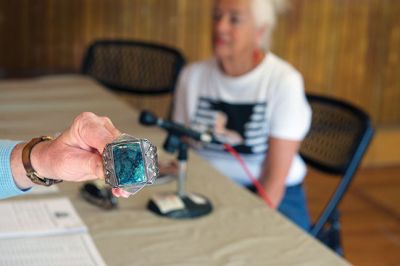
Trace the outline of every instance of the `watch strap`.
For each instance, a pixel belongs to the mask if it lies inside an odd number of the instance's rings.
[[[52,140],[52,138],[48,136],[40,136],[42,137],[34,138],[29,142],[25,145],[22,151],[22,162],[26,172],[26,176],[34,183],[40,185],[46,186],[50,186],[56,183],[62,182],[62,180],[57,180],[43,177],[39,175],[38,174],[33,167],[31,163],[31,153],[34,146],[41,142],[45,141]]]

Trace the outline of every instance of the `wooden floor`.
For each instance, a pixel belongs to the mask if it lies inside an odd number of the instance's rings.
[[[350,188],[340,206],[342,226],[342,237],[345,254],[346,259],[355,265],[400,265],[400,166],[396,167],[374,168],[360,169],[357,174]],[[311,214],[314,218],[324,206],[324,203],[337,182],[336,178],[322,177],[320,173],[310,170],[305,182]]]

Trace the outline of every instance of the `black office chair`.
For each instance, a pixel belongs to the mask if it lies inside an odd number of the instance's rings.
[[[341,246],[338,205],[343,197],[353,178],[364,154],[373,136],[374,131],[369,116],[364,112],[358,108],[346,102],[328,97],[308,94],[307,97],[313,112],[311,128],[308,134],[302,143],[300,150],[300,154],[308,165],[318,170],[331,175],[339,176],[341,179],[321,214],[311,229],[311,234],[320,240],[339,254],[343,256],[343,250]]]
[[[94,42],[87,50],[82,66],[81,73],[92,77],[107,87],[113,90],[127,92],[139,95],[150,95],[173,94],[178,75],[186,61],[183,56],[177,49],[157,44],[137,41],[119,40],[100,40]]]

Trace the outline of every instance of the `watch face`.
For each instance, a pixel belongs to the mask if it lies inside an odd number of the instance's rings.
[[[124,133],[123,135],[111,143],[107,144],[103,154],[103,162],[106,178],[106,182],[115,188],[121,188],[131,193],[135,193],[147,184],[152,184],[158,175],[157,148],[145,139],[137,139]]]

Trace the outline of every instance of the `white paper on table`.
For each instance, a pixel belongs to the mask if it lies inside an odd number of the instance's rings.
[[[38,200],[10,201],[0,203],[0,239],[33,236],[43,236],[59,234],[83,232],[87,232],[87,228],[79,216],[68,198],[57,198],[55,199]]]
[[[86,233],[82,233],[78,234],[60,235],[55,236],[35,237],[8,239],[0,239],[0,265],[12,265],[47,266],[51,266],[55,265],[60,266],[79,266],[83,265],[88,266],[101,266],[106,265],[96,248],[90,236]]]

